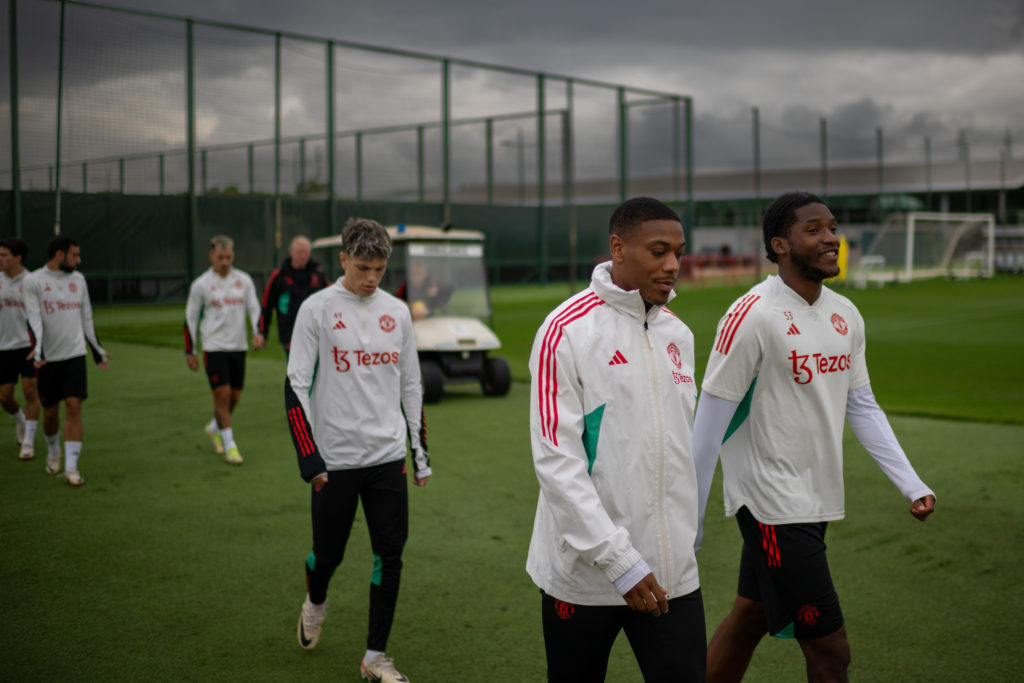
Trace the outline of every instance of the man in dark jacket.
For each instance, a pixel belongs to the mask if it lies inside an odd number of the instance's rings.
[[[311,243],[305,236],[297,236],[291,242],[289,248],[289,258],[284,261],[279,268],[275,269],[268,280],[261,302],[262,310],[259,322],[259,331],[266,338],[274,309],[278,314],[278,336],[287,356],[290,350],[292,330],[300,305],[311,294],[330,284],[319,264],[311,258]]]

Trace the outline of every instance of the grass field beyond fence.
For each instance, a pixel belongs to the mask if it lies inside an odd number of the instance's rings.
[[[11,421],[0,427],[0,507],[0,680],[7,681],[320,681],[356,681],[365,639],[371,555],[361,511],[346,556],[331,585],[329,612],[318,649],[306,653],[296,644],[295,627],[305,590],[302,563],[311,546],[307,486],[299,478],[283,410],[284,357],[273,335],[267,351],[249,354],[246,388],[233,425],[246,464],[235,469],[210,452],[202,427],[212,410],[205,376],[187,371],[182,351],[183,306],[100,308],[95,313],[100,336],[113,355],[109,374],[90,368],[81,469],[88,483],[76,490],[43,473],[45,445],[39,435],[35,461],[18,461]],[[931,281],[864,291],[846,291],[866,318],[872,386],[918,472],[938,494],[937,513],[924,525],[909,516],[908,505],[847,430],[846,445],[847,519],[829,526],[829,557],[851,636],[854,681],[1017,681],[1023,675],[1016,647],[1024,636],[1022,576],[1024,517],[1019,501],[1024,484],[1024,277],[967,282]],[[414,682],[544,680],[538,592],[523,570],[538,492],[529,451],[527,358],[534,333],[546,313],[569,293],[564,286],[495,289],[495,324],[517,381],[508,397],[486,400],[473,385],[455,387],[441,404],[427,407],[434,476],[427,488],[410,490],[411,524],[401,594],[389,652]],[[709,635],[734,598],[740,539],[734,520],[723,518],[720,478],[715,478],[700,565]],[[718,318],[744,288],[682,290],[670,307],[692,327],[696,338],[698,374],[702,374]],[[747,681],[803,681],[803,659],[795,642],[770,640],[758,648]],[[607,677],[613,683],[641,680],[624,637],[618,639]]]

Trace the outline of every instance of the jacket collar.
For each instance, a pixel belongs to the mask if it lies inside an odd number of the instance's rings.
[[[638,290],[624,290],[612,282],[611,273],[612,261],[607,261],[597,265],[592,274],[591,287],[600,298],[620,313],[641,323],[653,321],[662,312],[662,306],[656,305],[652,306],[649,311],[645,311],[645,304]],[[675,297],[675,290],[669,293],[669,302]]]

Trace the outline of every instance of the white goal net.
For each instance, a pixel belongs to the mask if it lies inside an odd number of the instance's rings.
[[[917,279],[945,276],[961,278],[974,277],[987,277],[993,275],[995,263],[995,220],[993,214],[911,212],[889,215],[879,231],[865,248],[855,279],[861,287],[870,282],[911,281]]]

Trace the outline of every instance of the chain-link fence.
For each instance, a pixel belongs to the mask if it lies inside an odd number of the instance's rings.
[[[205,264],[205,244],[211,234],[230,233],[239,245],[238,263],[258,277],[276,265],[292,235],[334,233],[348,215],[363,213],[390,222],[453,223],[487,231],[491,241],[487,259],[493,278],[504,280],[570,277],[604,251],[607,208],[629,195],[652,194],[680,209],[687,229],[754,226],[771,196],[797,187],[825,195],[843,222],[877,222],[888,210],[991,210],[1004,223],[1024,223],[1024,162],[1013,159],[1013,132],[944,131],[927,121],[893,121],[887,112],[863,103],[823,117],[803,107],[694,115],[694,102],[683,95],[301,35],[58,0],[0,0],[0,35],[8,36],[10,48],[0,55],[0,207],[8,232],[26,237],[37,261],[49,236],[58,228],[82,240],[89,272],[104,279],[108,299],[174,295]]]

